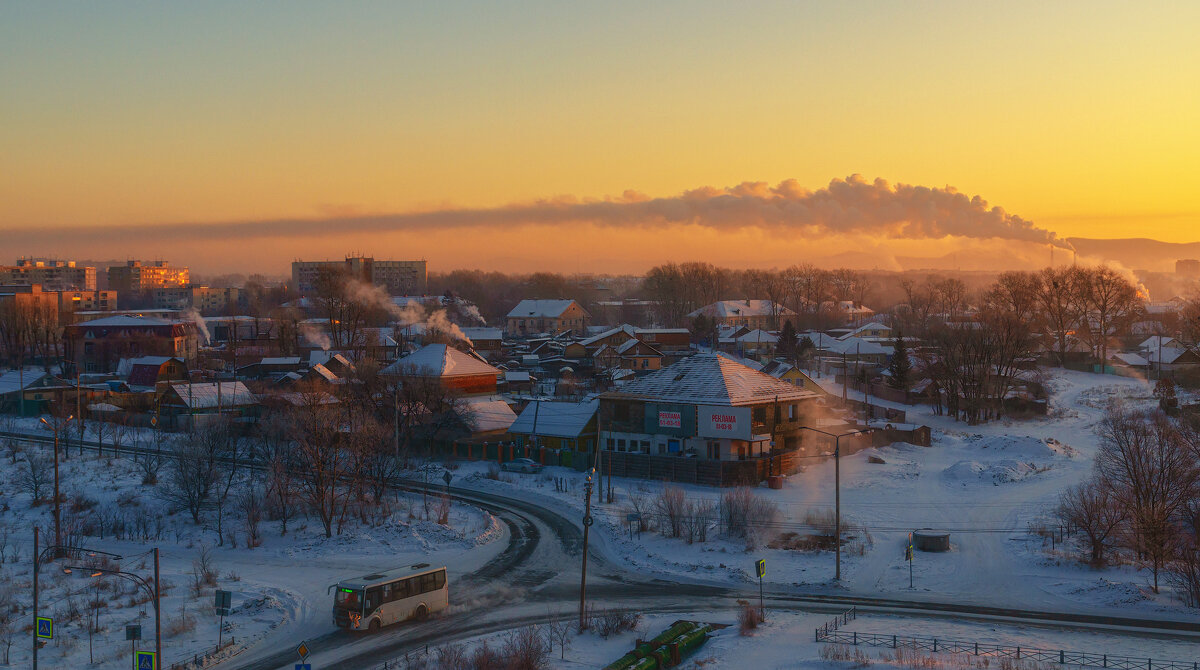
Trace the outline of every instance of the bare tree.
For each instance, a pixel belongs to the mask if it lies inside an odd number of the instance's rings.
[[[1060,365],[1065,365],[1072,335],[1080,329],[1083,324],[1086,307],[1086,294],[1087,278],[1085,272],[1075,267],[1047,267],[1039,273],[1036,287],[1041,319],[1046,333],[1052,344]]]
[[[1086,279],[1082,285],[1087,313],[1085,333],[1089,336],[1094,353],[1102,365],[1106,363],[1109,341],[1132,323],[1142,313],[1142,301],[1135,286],[1118,272],[1106,266],[1100,266],[1084,273]]]
[[[364,418],[362,408],[346,407],[344,403],[329,404],[321,391],[311,390],[303,393],[301,404],[291,412],[289,426],[299,476],[297,480],[299,495],[322,522],[326,537],[332,537],[335,521],[343,517],[354,491],[345,483],[355,481],[361,473],[356,470],[362,461],[354,451],[361,445],[355,434]]]
[[[16,478],[16,484],[19,490],[31,496],[33,504],[37,504],[42,499],[48,488],[53,483],[52,459],[39,453],[27,453]]]
[[[202,428],[197,430],[191,439],[175,442],[173,457],[169,459],[167,465],[168,475],[164,486],[159,487],[159,495],[169,503],[180,509],[188,510],[194,524],[199,525],[202,511],[210,502],[214,488],[221,474],[220,460],[225,447],[225,434],[219,429]]]
[[[565,651],[573,641],[575,625],[569,617],[564,616],[561,614],[548,616],[547,624],[543,627],[551,650],[556,644],[560,649],[560,658],[565,661]]]
[[[1111,491],[1108,482],[1096,477],[1069,488],[1061,495],[1057,514],[1066,523],[1081,530],[1087,537],[1090,550],[1090,563],[1097,568],[1105,564],[1105,551],[1116,539],[1119,530],[1127,518],[1125,511]]]
[[[1131,546],[1142,556],[1148,559],[1153,572],[1154,590],[1158,592],[1160,571],[1168,559],[1177,540],[1178,530],[1174,522],[1194,495],[1200,472],[1182,433],[1162,411],[1146,412],[1128,411],[1118,407],[1112,407],[1100,424],[1101,446],[1095,463],[1101,478],[1107,481],[1115,498],[1126,510],[1132,523]]]

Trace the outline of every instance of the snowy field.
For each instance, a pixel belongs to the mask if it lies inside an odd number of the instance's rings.
[[[883,667],[962,668],[973,666],[972,659],[923,651],[900,659],[892,649],[866,646],[836,645],[815,642],[814,630],[832,617],[828,614],[768,611],[767,620],[745,635],[740,630],[736,610],[704,611],[675,614],[651,615],[642,618],[636,629],[603,638],[596,631],[570,633],[565,651],[544,624],[535,629],[553,645],[548,667],[557,670],[578,670],[603,667],[633,649],[638,639],[652,638],[680,619],[721,626],[699,650],[678,667],[685,670],[750,666],[756,670],[793,670],[799,668],[861,668],[868,664]],[[1144,659],[1187,661],[1195,657],[1195,641],[1162,639],[1111,632],[1100,633],[1070,630],[1048,626],[1007,625],[874,615],[860,617],[840,630],[906,636],[973,641],[986,644],[1128,656]],[[469,656],[482,645],[502,650],[512,630],[453,643]],[[1000,659],[980,659],[975,663],[989,662],[997,667],[1037,670],[1042,664],[1001,663]],[[415,655],[395,660],[397,670],[420,667],[421,658]],[[836,652],[854,654],[856,650],[863,655],[852,661],[838,660]],[[430,649],[430,667],[437,667],[438,650]]]
[[[447,526],[426,518],[420,495],[404,495],[390,499],[388,511],[365,522],[350,520],[340,535],[326,539],[319,519],[293,518],[283,536],[278,522],[262,521],[262,546],[247,549],[242,522],[235,518],[225,520],[225,544],[221,546],[209,511],[197,527],[186,511],[172,514],[153,486],[142,485],[142,471],[130,461],[73,452],[60,462],[64,525],[85,531],[67,534],[65,542],[127,557],[112,566],[150,579],[154,575],[150,548],[160,547],[163,588],[162,616],[164,667],[217,650],[218,620],[213,611],[213,590],[232,591],[232,613],[225,618],[224,647],[218,657],[234,656],[253,646],[253,654],[332,631],[328,586],[340,579],[418,562],[445,564],[455,573],[475,570],[497,554],[506,543],[507,529],[489,514],[467,505],[453,504]],[[55,619],[55,638],[39,651],[40,667],[129,667],[132,646],[125,639],[125,625],[140,623],[144,634],[140,649],[153,650],[154,609],[133,583],[114,577],[92,578],[89,570],[62,571],[67,559],[42,566],[39,614]],[[51,451],[49,447],[24,446],[21,453],[0,455],[0,588],[18,609],[11,632],[0,638],[0,662],[10,637],[9,667],[30,667],[31,578],[32,526],[40,526],[43,548],[54,540],[51,487],[36,506],[18,483],[27,454]],[[203,550],[210,555],[211,582],[194,589],[196,566]],[[114,523],[125,526],[116,540],[112,535]],[[255,645],[272,633],[269,644]]]
[[[1113,399],[1134,407],[1153,407],[1151,388],[1141,380],[1057,370],[1050,372],[1051,410],[1047,417],[1027,420],[1004,420],[973,426],[935,415],[925,406],[905,406],[911,423],[925,423],[934,429],[933,447],[926,448],[900,443],[843,457],[841,465],[841,500],[846,543],[842,553],[842,590],[856,595],[952,601],[1053,611],[1188,615],[1168,589],[1153,595],[1148,571],[1132,565],[1117,565],[1099,571],[1074,560],[1077,554],[1029,530],[1048,522],[1063,489],[1088,477],[1099,445],[1095,428]],[[758,487],[755,494],[777,505],[783,518],[778,527],[746,540],[715,537],[691,544],[650,531],[630,537],[626,521],[631,495],[656,496],[662,484],[615,478],[613,504],[601,504],[594,495],[594,511],[610,553],[641,571],[708,582],[751,584],[755,559],[767,559],[769,583],[834,586],[833,551],[788,548],[786,532],[805,535],[804,521],[831,517],[834,506],[834,462],[819,460],[786,481],[782,491]],[[551,467],[538,476],[505,473],[497,480],[486,463],[462,463],[457,485],[517,495],[561,508],[564,504],[583,516],[583,475],[568,468]],[[910,590],[904,549],[910,529],[933,528],[951,531],[951,551],[941,554],[917,552],[913,567],[915,588]],[[722,492],[705,487],[682,486],[689,499],[716,502]],[[567,491],[557,491],[555,479],[566,481]],[[825,382],[840,396],[841,387]]]

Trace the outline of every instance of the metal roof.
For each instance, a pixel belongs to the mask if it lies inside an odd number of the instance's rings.
[[[718,354],[701,353],[681,360],[669,366],[628,383],[618,393],[606,394],[602,397],[635,397],[663,402],[734,406],[754,404],[774,400],[802,400],[818,398],[817,394],[782,381]]]

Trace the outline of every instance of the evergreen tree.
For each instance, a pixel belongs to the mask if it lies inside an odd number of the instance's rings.
[[[909,376],[912,366],[909,359],[905,343],[901,332],[897,330],[893,343],[893,354],[888,368],[889,372],[888,385],[892,388],[900,390],[907,390],[909,386]]]
[[[780,354],[785,356],[789,356],[796,352],[798,343],[796,332],[791,320],[784,321],[784,324],[779,339],[777,349]]]

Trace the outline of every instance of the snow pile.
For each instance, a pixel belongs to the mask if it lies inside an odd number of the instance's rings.
[[[989,481],[996,485],[1006,483],[1019,481],[1045,470],[1045,468],[1039,468],[1034,464],[1008,459],[986,464],[975,461],[960,461],[945,469],[942,474],[944,478],[953,482],[960,482],[965,486],[967,482],[980,480]]]

